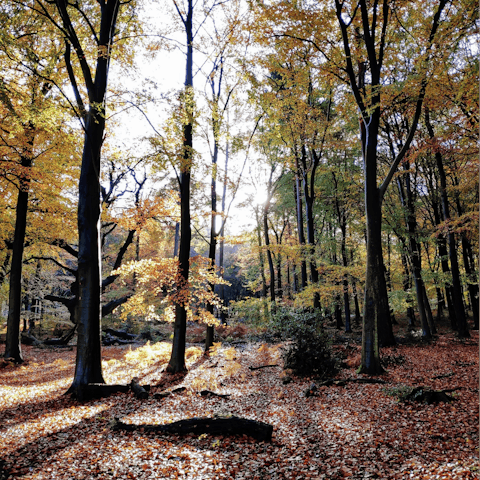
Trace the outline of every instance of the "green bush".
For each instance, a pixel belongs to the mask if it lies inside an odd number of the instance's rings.
[[[322,378],[334,375],[338,371],[339,361],[332,356],[331,343],[322,328],[322,318],[314,313],[285,309],[281,309],[273,318],[271,324],[272,333],[278,335],[281,339],[290,341],[285,348],[283,358],[285,368],[292,369],[297,375],[317,375]]]
[[[230,317],[233,323],[241,323],[250,325],[256,327],[264,327],[268,317],[268,304],[265,298],[248,297],[242,300],[230,302]]]

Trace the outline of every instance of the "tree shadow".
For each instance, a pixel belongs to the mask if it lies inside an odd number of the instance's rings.
[[[68,427],[59,429],[54,432],[40,435],[33,441],[27,443],[17,448],[12,452],[0,458],[0,479],[13,478],[17,478],[27,474],[32,474],[32,469],[42,471],[44,466],[46,467],[50,465],[50,457],[60,454],[65,449],[74,449],[76,444],[85,440],[85,430],[89,425],[97,423],[98,418],[101,418],[102,423],[108,423],[104,416],[108,416],[108,412],[117,407],[117,402],[107,409]],[[47,410],[54,401],[45,403],[43,411],[50,414],[52,410]],[[72,400],[68,403],[78,405],[78,403]],[[10,423],[5,427],[10,427],[14,424]],[[75,433],[78,429],[82,434]],[[65,403],[61,407],[66,408]]]

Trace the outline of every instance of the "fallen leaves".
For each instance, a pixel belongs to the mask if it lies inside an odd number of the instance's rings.
[[[462,344],[451,335],[442,335],[436,345],[416,346],[403,345],[383,351],[391,359],[387,373],[381,377],[388,385],[351,382],[317,387],[316,396],[305,398],[304,391],[312,385],[312,379],[293,378],[293,382],[284,385],[278,368],[267,368],[252,372],[248,367],[280,362],[277,346],[245,345],[227,349],[217,345],[214,358],[201,356],[201,348],[195,347],[189,352],[189,374],[173,376],[162,371],[169,357],[168,345],[160,344],[133,349],[119,346],[105,348],[104,373],[110,383],[129,383],[133,377],[152,385],[152,393],[184,387],[173,395],[157,399],[151,395],[145,400],[139,400],[129,393],[81,404],[63,395],[72,381],[75,360],[73,351],[49,351],[28,347],[24,350],[27,361],[21,368],[6,364],[0,371],[0,479],[105,479],[110,478],[257,479],[409,479],[478,479],[478,335],[475,331],[472,343]],[[257,442],[246,436],[188,435],[178,437],[147,432],[113,432],[109,425],[114,416],[135,424],[163,424],[206,415],[236,415],[274,425],[273,442]],[[387,390],[417,386],[417,378],[422,378],[422,384],[433,390],[455,389],[453,402],[431,405],[400,403]],[[342,371],[340,377],[354,379],[359,377],[352,368]],[[230,396],[200,395],[202,388]]]

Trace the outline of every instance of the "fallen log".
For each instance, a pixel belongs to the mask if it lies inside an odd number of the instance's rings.
[[[218,417],[211,418],[205,417],[182,420],[168,424],[161,425],[141,424],[126,424],[115,418],[111,428],[115,430],[135,431],[136,430],[161,433],[182,435],[189,434],[199,435],[204,433],[215,435],[247,435],[261,441],[271,441],[273,430],[273,426],[269,424],[253,420],[232,416]]]
[[[22,331],[21,336],[21,344],[29,346],[33,345],[37,346],[42,345],[42,341],[39,340],[31,334],[29,333],[23,333]]]
[[[116,344],[119,345],[129,345],[137,342],[135,341],[137,340],[127,340],[116,337],[113,336],[109,334],[105,334],[102,339],[102,345],[105,346],[111,346]]]
[[[125,340],[133,340],[137,339],[138,336],[124,331],[115,330],[110,328],[105,328],[105,333],[118,338]]]
[[[156,393],[152,396],[156,399],[162,399],[167,397],[173,394],[180,393],[184,392],[186,389],[186,387],[179,387],[175,388],[170,391],[165,391]]]
[[[76,325],[69,330],[66,334],[59,338],[55,338],[47,339],[43,342],[45,345],[52,346],[66,346],[73,337],[75,333],[76,329]]]
[[[449,403],[455,399],[446,394],[446,390],[444,391],[435,391],[425,387],[420,386],[415,388],[408,394],[403,397],[401,401],[413,401],[423,403],[430,405],[434,403],[438,403],[442,402]],[[454,391],[451,389],[447,391]]]

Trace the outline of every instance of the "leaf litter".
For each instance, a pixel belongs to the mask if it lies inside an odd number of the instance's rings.
[[[162,343],[135,348],[116,346],[103,348],[103,369],[106,383],[129,383],[134,376],[143,384],[152,384],[151,393],[182,387],[186,388],[162,399],[137,400],[131,393],[80,403],[63,394],[72,382],[75,363],[75,351],[61,351],[24,347],[25,364],[16,366],[3,362],[0,369],[0,480],[19,479],[285,479],[478,479],[478,332],[473,332],[469,342],[460,342],[451,334],[442,335],[431,345],[404,345],[383,349],[382,354],[388,361],[387,373],[381,376],[386,385],[347,382],[343,385],[320,386],[312,397],[304,396],[315,379],[294,377],[292,382],[282,383],[284,373],[280,367],[252,370],[248,367],[281,364],[279,345],[251,344],[225,347],[217,343],[210,356],[203,356],[201,347],[193,346],[186,351],[188,374],[170,376],[164,372],[172,345]],[[113,431],[110,426],[114,417],[128,423],[162,424],[188,418],[217,415],[235,415],[273,424],[274,431],[272,443],[259,442],[245,436],[177,436],[138,431]],[[413,402],[399,402],[397,393],[420,384],[431,390],[450,390],[455,401],[429,405]],[[360,350],[346,347],[348,367],[339,374],[339,378],[361,378],[355,371],[355,360],[349,362]],[[223,397],[199,395],[205,389],[230,396]]]

